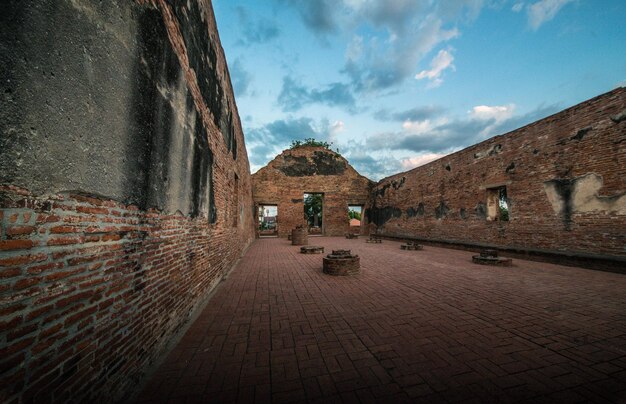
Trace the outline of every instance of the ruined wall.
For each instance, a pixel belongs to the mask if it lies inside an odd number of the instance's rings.
[[[348,205],[365,205],[369,197],[372,182],[355,171],[342,156],[324,147],[302,147],[291,150],[286,150],[252,176],[254,201],[257,205],[266,204],[279,206],[277,220],[279,237],[286,237],[295,226],[304,224],[304,193],[323,193],[323,225],[324,235],[329,236],[343,235],[349,231]]]
[[[0,401],[77,401],[81,402],[112,401],[126,397],[171,339],[206,300],[213,287],[227,273],[254,237],[249,163],[226,64],[209,0],[178,2],[153,1],[15,0],[4,2],[0,16],[0,70],[3,74],[0,100]]]
[[[626,88],[619,88],[507,134],[495,137],[408,172],[395,175],[379,182],[375,188],[366,215],[371,227],[380,233],[395,236],[447,241],[571,254],[626,257]],[[504,185],[507,191],[510,221],[488,220],[489,209],[487,198],[490,190]]]

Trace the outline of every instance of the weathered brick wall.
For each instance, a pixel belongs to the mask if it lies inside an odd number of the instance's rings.
[[[507,134],[495,137],[408,172],[398,174],[383,180],[376,185],[366,213],[370,228],[386,235],[486,245],[571,254],[596,255],[611,257],[625,257],[626,249],[626,88],[618,89],[587,101]],[[506,185],[510,215],[510,221],[487,220],[487,189]]]
[[[304,224],[304,193],[323,193],[323,230],[325,235],[330,236],[342,235],[349,231],[348,205],[365,205],[368,199],[372,182],[355,171],[342,156],[324,147],[301,147],[296,149],[286,150],[252,176],[254,201],[258,205],[278,205],[278,214],[277,221],[279,237],[286,237],[294,227]]]
[[[108,1],[8,1],[0,18],[0,68],[8,77],[0,102],[0,366],[0,402],[26,402],[88,402],[115,401],[128,396],[171,339],[185,325],[254,238],[253,204],[248,159],[232,89],[210,2]]]

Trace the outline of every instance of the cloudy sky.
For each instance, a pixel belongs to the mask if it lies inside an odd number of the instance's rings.
[[[235,91],[253,173],[266,164],[294,140],[312,137],[329,142],[361,173],[375,180],[417,166],[495,135],[504,133],[620,86],[626,86],[626,1],[621,0],[266,0],[212,0]]]

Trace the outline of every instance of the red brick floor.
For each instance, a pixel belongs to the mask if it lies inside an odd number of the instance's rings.
[[[221,284],[206,308],[151,379],[139,397],[140,402],[431,402],[626,402],[626,276],[516,259],[510,269],[471,264],[472,253],[425,246],[423,251],[401,251],[398,242],[386,241],[381,244],[366,244],[364,239],[326,238],[310,238],[310,244],[325,246],[327,252],[334,248],[347,248],[360,255],[362,273],[355,277],[333,277],[322,274],[322,255],[303,255],[285,239],[257,239],[228,279]]]

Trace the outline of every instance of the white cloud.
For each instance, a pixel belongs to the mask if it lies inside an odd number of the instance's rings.
[[[402,127],[406,132],[414,134],[426,133],[433,128],[430,120],[418,121],[412,121],[406,120],[402,125]]]
[[[472,110],[468,111],[471,118],[475,121],[483,121],[486,125],[479,133],[482,139],[493,135],[498,126],[512,117],[516,107],[515,104],[507,104],[509,105],[497,106],[491,106],[481,105],[473,107]]]
[[[449,52],[445,50],[440,50],[436,56],[432,59],[431,64],[431,70],[424,70],[419,73],[415,75],[415,79],[420,80],[425,79],[429,79],[432,87],[438,86],[444,81],[441,77],[442,73],[447,69],[456,69],[452,63],[454,59],[453,55]]]
[[[343,121],[338,120],[338,121],[333,122],[329,127],[328,132],[328,138],[329,142],[334,144],[337,143],[337,135],[345,130],[345,125]]]
[[[527,7],[529,25],[530,25],[533,30],[537,30],[544,23],[553,19],[562,7],[574,0],[541,0]]]
[[[427,153],[421,155],[402,159],[400,162],[403,169],[408,170],[424,165],[447,155],[448,154],[442,153]]]
[[[523,9],[524,5],[524,3],[520,2],[519,3],[515,3],[512,7],[512,11],[517,13],[521,11]]]
[[[495,120],[496,124],[502,122],[511,118],[514,112],[515,108],[515,104],[509,104],[502,106],[491,106],[481,105],[473,107],[468,113],[470,114],[471,118],[479,120]]]

